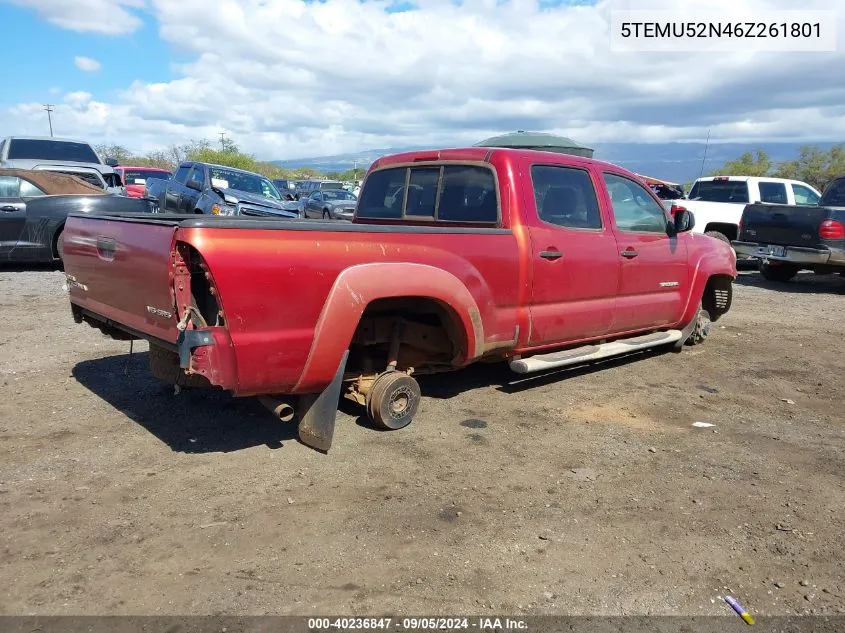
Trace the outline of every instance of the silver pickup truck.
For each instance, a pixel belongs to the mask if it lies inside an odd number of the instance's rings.
[[[35,137],[13,136],[0,140],[0,168],[58,172],[75,176],[109,193],[127,196],[127,192],[119,176],[112,167],[104,162],[89,143],[77,140],[52,137]]]

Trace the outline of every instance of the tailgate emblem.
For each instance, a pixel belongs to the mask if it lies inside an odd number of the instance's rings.
[[[663,281],[665,282],[661,282],[658,284],[662,287],[675,287],[679,286],[679,282],[675,281]]]
[[[162,309],[153,306],[147,305],[146,309],[149,313],[169,319],[173,318],[172,313]]]

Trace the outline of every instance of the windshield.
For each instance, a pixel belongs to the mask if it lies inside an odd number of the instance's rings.
[[[281,196],[275,186],[267,179],[256,174],[242,172],[238,172],[220,168],[212,167],[209,170],[213,186],[224,189],[228,188],[240,191],[259,195],[277,200],[281,200]]]
[[[127,185],[144,185],[146,181],[155,178],[167,180],[171,177],[171,173],[163,170],[133,170],[124,170],[124,183]]]
[[[8,159],[35,159],[95,163],[100,164],[100,160],[89,144],[56,140],[12,139],[8,152]]]
[[[712,202],[735,203],[749,203],[748,186],[746,181],[726,180],[713,180],[711,181],[699,181],[694,184],[689,195],[689,200],[698,200]]]
[[[349,192],[341,189],[337,190],[332,190],[324,191],[323,194],[325,200],[357,200],[355,196]]]

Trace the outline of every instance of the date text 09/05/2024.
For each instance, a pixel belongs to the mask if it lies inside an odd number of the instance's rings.
[[[724,37],[743,38],[819,38],[821,34],[821,23],[817,22],[770,23],[766,22],[727,22],[723,23],[701,22],[670,22],[622,22],[619,32],[623,38],[718,38]]]
[[[523,631],[527,629],[527,623],[520,619],[485,617],[470,618],[464,617],[424,617],[398,618],[376,617],[353,617],[349,618],[309,618],[307,623],[308,629],[312,631],[335,630],[429,630],[506,630]]]

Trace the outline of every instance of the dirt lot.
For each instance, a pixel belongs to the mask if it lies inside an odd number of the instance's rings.
[[[0,614],[300,614],[431,613],[725,614],[720,598],[729,589],[755,615],[845,611],[845,436],[845,363],[842,349],[845,279],[807,276],[780,288],[763,283],[755,271],[740,275],[732,311],[716,324],[708,343],[680,354],[658,353],[516,383],[505,367],[486,366],[424,381],[422,411],[410,427],[397,432],[378,432],[357,419],[353,406],[342,414],[332,451],[324,456],[295,441],[294,427],[275,422],[257,402],[205,391],[177,395],[149,377],[145,344],[117,343],[72,320],[59,271],[0,269]],[[713,428],[693,428],[696,421],[713,423]]]

